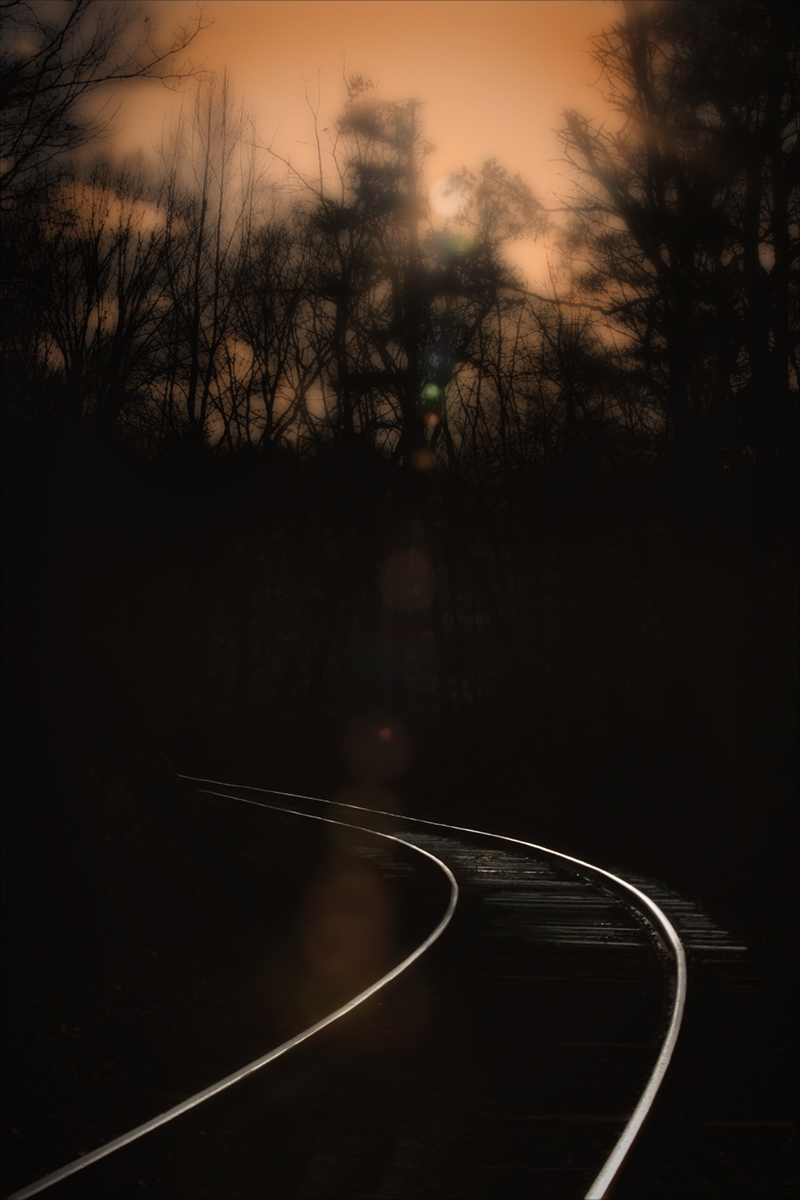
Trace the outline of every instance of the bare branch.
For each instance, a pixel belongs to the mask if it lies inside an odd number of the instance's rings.
[[[39,0],[8,0],[0,6],[0,114],[0,197],[4,209],[19,201],[50,163],[92,141],[110,137],[113,115],[87,114],[87,101],[99,91],[136,80],[159,80],[166,86],[177,86],[183,80],[197,75],[200,69],[181,57],[207,27],[200,12],[191,24],[178,27],[167,45],[157,41],[148,16],[138,4],[109,0],[73,0],[57,7]]]

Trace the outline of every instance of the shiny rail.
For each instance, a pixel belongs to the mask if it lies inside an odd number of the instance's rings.
[[[585,1196],[585,1200],[602,1200],[624,1161],[655,1100],[677,1043],[684,1011],[687,992],[687,971],[684,947],[673,925],[661,909],[643,892],[633,885],[602,868],[557,851],[515,838],[479,830],[364,807],[301,794],[180,775],[187,782],[202,784],[319,803],[392,818],[402,822],[410,822],[494,839],[525,847],[579,871],[602,879],[634,901],[637,908],[650,924],[660,946],[673,963],[674,971],[670,987],[670,1009],[668,1025],[656,1062],[639,1099],[619,1138]]]
[[[171,1108],[120,1136],[11,1194],[7,1200],[26,1200],[155,1130],[237,1083],[350,1012],[383,988],[403,972],[436,942],[451,920],[458,901],[458,885],[450,869],[433,854],[396,836],[334,819],[286,809],[285,805],[270,805],[265,802],[222,793],[203,790],[207,794],[271,809],[301,817],[362,832],[401,844],[431,860],[443,871],[450,885],[450,898],[443,917],[425,940],[388,973],[330,1014],[282,1044]]]

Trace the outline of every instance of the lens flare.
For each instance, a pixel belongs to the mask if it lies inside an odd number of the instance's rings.
[[[411,464],[414,469],[421,472],[434,470],[436,463],[436,458],[434,453],[426,447],[422,447],[413,451],[411,459]]]
[[[438,589],[438,581],[434,567],[427,555],[419,549],[414,548],[391,555],[386,561],[381,570],[378,581],[384,603],[396,612],[408,615],[422,611],[432,603]]]
[[[350,723],[345,734],[343,748],[345,761],[352,775],[358,780],[376,784],[397,777],[403,773],[411,755],[411,744],[402,724],[394,718],[387,719],[386,715],[367,713],[358,717]]]
[[[393,957],[395,915],[388,890],[377,871],[353,856],[330,864],[327,871],[309,889],[301,922],[303,950],[309,972],[322,985],[344,986],[352,991],[367,985],[386,971]]]

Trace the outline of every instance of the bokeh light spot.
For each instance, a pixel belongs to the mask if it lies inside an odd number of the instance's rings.
[[[381,570],[378,582],[384,602],[396,612],[407,614],[419,612],[428,607],[435,597],[438,587],[438,581],[434,567],[427,555],[419,549],[411,549],[393,554],[386,561]]]
[[[301,923],[303,951],[311,981],[324,988],[341,986],[353,991],[366,986],[386,971],[393,955],[395,936],[395,910],[388,888],[378,872],[352,854],[331,862],[327,869],[308,891]]]
[[[436,465],[436,458],[434,453],[426,447],[422,447],[413,451],[411,459],[412,468],[420,472],[433,470]]]
[[[404,771],[411,753],[411,744],[403,727],[396,719],[386,720],[386,714],[368,713],[363,714],[352,721],[346,730],[343,747],[345,760],[351,772],[358,780],[370,783],[377,783],[397,777]]]

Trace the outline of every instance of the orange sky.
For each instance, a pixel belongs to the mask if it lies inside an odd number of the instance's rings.
[[[593,115],[602,111],[602,99],[589,83],[592,73],[585,39],[618,17],[619,4],[600,0],[207,0],[203,19],[214,24],[198,39],[195,60],[218,72],[227,67],[233,87],[255,114],[260,137],[301,168],[308,161],[301,143],[313,129],[304,95],[305,81],[315,98],[319,71],[323,112],[335,118],[344,104],[343,55],[348,75],[361,74],[375,80],[384,99],[416,98],[426,103],[423,115],[426,135],[437,147],[429,162],[430,182],[465,165],[474,169],[492,155],[514,173],[518,171],[547,206],[554,202],[553,189],[559,188],[558,146],[553,131],[565,106]],[[119,109],[116,144],[120,149],[151,148],[159,139],[163,121],[177,105],[173,94],[156,85],[131,89]],[[163,35],[196,12],[196,6],[183,0],[159,0],[149,8]],[[543,265],[535,252],[517,255],[534,274]]]

